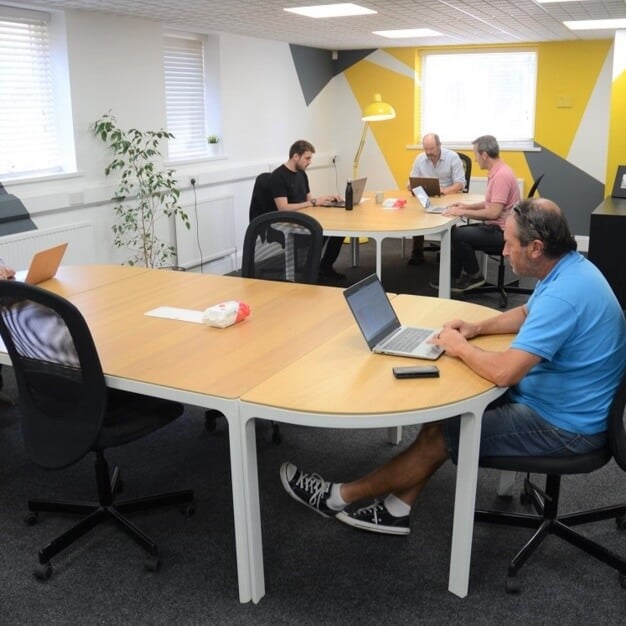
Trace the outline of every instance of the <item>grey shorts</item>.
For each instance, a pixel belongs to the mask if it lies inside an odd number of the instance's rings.
[[[535,411],[526,405],[510,402],[506,394],[502,398],[491,404],[484,413],[482,423],[480,449],[479,456],[562,456],[586,453],[606,445],[607,437],[605,432],[591,435],[570,432],[559,428],[541,418]],[[459,416],[441,422],[442,430],[450,458],[456,464],[457,460],[460,425]]]

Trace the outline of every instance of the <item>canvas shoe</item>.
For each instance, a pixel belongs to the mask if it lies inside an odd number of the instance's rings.
[[[409,516],[395,517],[389,512],[382,501],[376,500],[371,504],[352,512],[346,511],[342,511],[336,514],[336,518],[340,521],[348,525],[367,531],[385,534],[400,535],[407,535],[410,533]]]
[[[326,503],[330,495],[330,490],[332,483],[323,479],[319,474],[303,472],[291,463],[286,462],[281,465],[280,472],[281,481],[284,488],[291,497],[313,510],[324,517],[332,517],[338,512],[327,507]]]

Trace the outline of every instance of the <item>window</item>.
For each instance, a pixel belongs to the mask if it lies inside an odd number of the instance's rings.
[[[500,143],[513,142],[532,143],[534,136],[537,53],[530,51],[510,52],[482,53],[424,54],[422,59],[421,128],[423,132],[437,132],[446,143],[469,143],[479,136],[486,134],[494,135]]]
[[[45,13],[0,7],[0,113],[0,177],[6,179],[63,172],[74,168],[73,137],[71,143],[72,156],[63,155],[59,135],[68,126],[66,117],[71,118],[71,112],[59,112],[55,94],[69,89],[69,85],[57,80],[51,53],[50,16]]]
[[[164,38],[164,65],[167,118],[167,130],[173,134],[175,138],[169,142],[169,160],[179,160],[202,158],[207,156],[206,99],[204,56],[204,46],[201,38],[167,35]]]

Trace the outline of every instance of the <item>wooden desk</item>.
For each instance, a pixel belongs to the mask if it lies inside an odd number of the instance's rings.
[[[387,199],[392,197],[407,200],[406,207],[399,209],[386,209],[374,203],[374,198],[368,194],[361,203],[349,211],[342,208],[312,207],[300,210],[320,221],[325,235],[354,237],[363,236],[371,237],[376,243],[376,272],[380,279],[382,270],[382,241],[388,237],[401,237],[437,235],[441,238],[441,247],[439,275],[439,297],[450,298],[450,267],[451,251],[450,232],[453,225],[457,222],[458,218],[426,213],[421,203],[407,190],[396,190],[385,193]],[[434,205],[447,205],[457,202],[473,202],[483,200],[485,196],[461,193],[431,199]]]
[[[238,579],[240,602],[248,602],[251,598],[250,571],[243,480],[239,410],[239,396],[353,323],[341,289],[326,287],[182,272],[113,266],[86,266],[81,268],[63,268],[57,279],[42,283],[42,287],[64,295],[77,306],[86,319],[95,341],[107,383],[111,387],[154,396],[221,411],[228,421]],[[245,321],[225,329],[213,328],[205,325],[145,316],[145,312],[161,305],[201,310],[224,300],[241,300],[250,304],[251,314]],[[8,355],[4,353],[1,359],[8,364]]]
[[[461,415],[462,419],[448,590],[461,597],[467,596],[473,526],[481,421],[484,408],[505,391],[475,374],[459,360],[443,355],[437,363],[441,371],[440,379],[396,380],[391,372],[393,366],[415,363],[414,359],[376,355],[370,352],[356,326],[352,326],[343,332],[302,357],[242,396],[241,409],[244,472],[248,520],[252,591],[253,601],[258,602],[265,592],[259,502],[254,417],[303,425],[334,428],[375,428],[423,423]],[[405,295],[401,295],[391,300],[403,323],[435,327],[452,318],[478,320],[492,315],[494,310],[465,302]],[[511,335],[476,338],[473,342],[488,349],[502,349],[510,344]]]

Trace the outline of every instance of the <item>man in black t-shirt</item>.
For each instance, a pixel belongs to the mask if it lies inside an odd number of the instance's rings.
[[[270,184],[277,210],[286,210],[295,211],[338,199],[335,195],[312,197],[309,186],[308,176],[305,171],[310,164],[315,151],[314,147],[310,142],[303,140],[298,140],[289,149],[289,160],[277,168],[272,172]],[[338,272],[332,267],[340,252],[343,241],[342,237],[326,237],[326,246],[320,262],[320,278],[345,279],[345,275]]]

